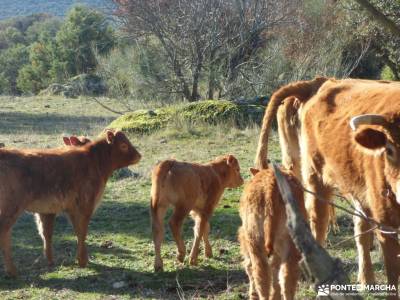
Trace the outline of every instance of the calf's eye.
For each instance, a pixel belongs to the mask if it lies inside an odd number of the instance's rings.
[[[128,145],[124,143],[123,143],[120,147],[121,150],[125,152],[129,151],[128,150]]]

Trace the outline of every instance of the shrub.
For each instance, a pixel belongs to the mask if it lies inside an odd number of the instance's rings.
[[[223,122],[233,122],[234,125],[241,127],[254,122],[260,123],[264,112],[263,106],[245,104],[240,105],[224,100],[209,100],[164,107],[154,110],[138,110],[124,115],[118,118],[111,123],[108,128],[120,129],[128,132],[141,134],[153,132],[158,129],[163,128],[179,120],[192,123],[208,123],[215,124]]]
[[[380,76],[381,79],[384,80],[396,80],[394,75],[392,71],[389,66],[385,65],[382,69]]]

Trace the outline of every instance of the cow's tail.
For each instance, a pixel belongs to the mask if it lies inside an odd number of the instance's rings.
[[[257,151],[255,159],[255,166],[259,169],[266,169],[268,166],[267,154],[268,150],[268,141],[270,128],[279,107],[285,98],[292,96],[296,97],[301,102],[305,102],[316,93],[323,83],[328,80],[328,78],[322,77],[316,77],[315,79],[307,81],[298,81],[282,87],[275,92],[272,96],[267,107],[263,118],[263,122],[259,139]]]
[[[336,211],[334,206],[330,205],[329,206],[329,222],[330,228],[334,233],[338,233],[340,229],[338,224],[337,222]]]

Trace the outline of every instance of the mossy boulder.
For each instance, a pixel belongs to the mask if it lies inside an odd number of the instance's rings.
[[[148,133],[158,129],[166,127],[171,123],[180,120],[194,123],[199,122],[214,124],[228,121],[239,127],[243,127],[252,122],[260,123],[264,112],[264,107],[260,105],[238,104],[229,101],[221,100],[207,100],[177,105],[173,105],[153,110],[139,110],[123,115],[112,122],[108,127],[122,130],[133,133]]]

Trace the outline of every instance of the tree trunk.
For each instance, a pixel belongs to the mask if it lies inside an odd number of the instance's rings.
[[[198,90],[198,86],[200,75],[202,68],[202,66],[203,58],[201,53],[198,53],[198,60],[193,77],[193,81],[191,99],[188,101],[192,102],[196,101],[200,99],[200,96]]]

